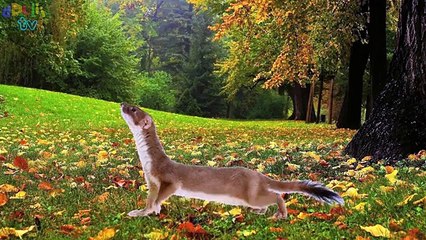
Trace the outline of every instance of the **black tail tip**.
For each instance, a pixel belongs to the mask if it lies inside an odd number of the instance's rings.
[[[330,189],[326,187],[322,184],[318,182],[308,181],[303,181],[304,186],[305,185],[306,189],[310,196],[311,196],[319,201],[324,202],[331,205],[336,203],[340,205],[344,205],[344,199],[337,193]]]

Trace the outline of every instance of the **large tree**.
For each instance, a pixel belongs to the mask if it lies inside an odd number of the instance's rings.
[[[400,12],[400,18],[398,26],[397,45],[387,77],[388,83],[375,102],[371,116],[361,128],[346,148],[346,153],[358,158],[370,155],[376,160],[385,159],[387,164],[393,164],[407,155],[426,148],[426,43],[425,39],[426,25],[426,4],[424,0],[403,0]]]
[[[289,94],[294,102],[294,119],[305,119],[306,113],[308,109],[309,89],[305,89],[322,74],[335,74],[343,66],[352,38],[350,33],[356,22],[353,12],[356,7],[356,1],[325,0],[295,1],[265,0],[253,1],[237,0],[230,1],[225,11],[219,13],[222,20],[211,28],[216,31],[216,39],[222,39],[226,42],[229,49],[229,54],[227,58],[219,63],[219,72],[225,76],[226,80],[224,91],[231,100],[242,89],[261,83],[263,87],[268,89],[275,88],[287,89]],[[209,0],[189,0],[196,5],[210,7],[213,1]],[[225,8],[222,7],[216,8],[221,11]]]

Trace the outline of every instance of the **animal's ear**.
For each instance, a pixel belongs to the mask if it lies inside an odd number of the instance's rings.
[[[149,115],[147,115],[142,119],[142,123],[143,129],[149,129],[152,125],[153,120],[152,119]]]

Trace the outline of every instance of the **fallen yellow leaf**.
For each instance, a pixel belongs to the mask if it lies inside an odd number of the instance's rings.
[[[415,193],[411,195],[404,198],[404,200],[398,203],[397,206],[403,206],[408,204],[408,202],[412,200],[417,194]]]
[[[98,160],[101,161],[108,158],[108,152],[103,150],[101,150],[98,154]]]
[[[10,197],[10,199],[24,199],[26,196],[26,192],[24,191],[19,191],[19,192],[14,195],[15,196]]]
[[[18,170],[19,168],[10,163],[6,163],[2,165],[10,169],[14,170]]]
[[[144,234],[144,237],[151,240],[160,240],[167,239],[168,235],[167,231],[166,233],[165,233],[157,229],[153,229],[155,230],[147,234]]]
[[[355,176],[355,171],[353,170],[348,170],[346,174],[347,176],[351,177]]]
[[[112,239],[115,235],[116,232],[115,229],[111,228],[105,228],[99,232],[96,237],[92,238],[89,239],[91,240],[107,240]]]
[[[244,230],[242,231],[237,231],[237,235],[240,236],[248,237],[254,234],[256,234],[256,231],[254,230]]]
[[[414,205],[418,205],[424,203],[422,204],[426,205],[426,196],[418,200],[413,202]]]
[[[396,170],[394,170],[390,173],[385,175],[385,176],[391,184],[393,184],[397,181],[396,176],[398,172],[398,170],[394,169]]]
[[[10,236],[14,236],[17,237],[22,238],[23,235],[33,230],[35,226],[31,226],[22,230],[17,230],[13,228],[7,228],[9,227],[1,228],[0,229],[0,239],[7,238]]]
[[[59,195],[64,192],[66,191],[63,189],[54,189],[50,191],[49,190],[49,194],[51,197],[55,197]]]
[[[358,193],[358,189],[354,188],[355,187],[350,187],[350,188],[346,190],[346,192],[341,195],[343,196],[347,196],[353,198],[358,198],[359,194]]]
[[[297,215],[297,218],[302,219],[302,220],[307,218],[311,215],[309,213],[301,212]]]
[[[368,232],[372,235],[376,237],[381,237],[390,238],[390,233],[389,229],[386,228],[379,224],[374,225],[376,226],[365,226],[367,227],[360,226],[360,228],[367,232]]]
[[[390,192],[394,190],[395,188],[394,187],[386,186],[381,186],[379,187],[382,192]]]
[[[229,211],[228,212],[230,215],[235,216],[240,215],[242,211],[241,208],[234,208]]]
[[[361,212],[364,212],[366,204],[367,204],[366,202],[362,202],[358,204],[355,206],[351,208]]]
[[[312,158],[317,161],[320,161],[320,156],[314,152],[310,151],[312,152],[307,152],[306,155],[307,156]]]
[[[214,161],[208,161],[207,164],[209,166],[215,166],[217,163]]]
[[[354,158],[349,158],[351,159],[347,160],[347,164],[351,165],[352,164],[357,162],[358,161]]]

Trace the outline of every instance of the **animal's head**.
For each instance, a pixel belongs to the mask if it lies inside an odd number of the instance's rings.
[[[154,127],[153,121],[149,114],[140,109],[139,107],[130,105],[126,103],[121,103],[121,114],[124,119],[132,132],[136,132],[147,131],[151,128]]]

